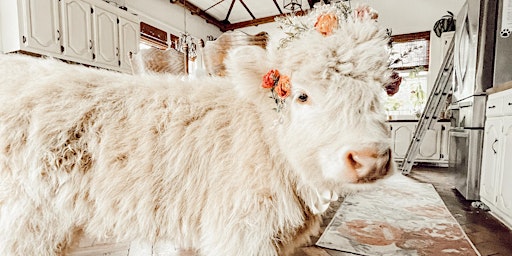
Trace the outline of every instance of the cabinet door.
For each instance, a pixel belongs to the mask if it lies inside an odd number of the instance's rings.
[[[118,17],[114,14],[94,5],[93,10],[93,18],[94,44],[93,53],[94,51],[93,59],[97,62],[102,64],[106,64],[107,66],[118,67],[119,57],[118,28]]]
[[[60,36],[59,17],[58,0],[23,0],[22,4],[23,6],[23,15],[22,19],[26,22],[23,29],[24,32],[21,39],[24,46],[42,51],[42,53],[48,52],[49,53],[55,53],[60,54],[61,50],[60,43]]]
[[[496,188],[495,184],[496,177],[496,173],[499,167],[497,163],[498,163],[498,158],[500,141],[501,127],[501,120],[498,118],[488,118],[485,125],[484,136],[483,153],[481,173],[480,190],[480,196],[484,199],[494,204],[496,201]]]
[[[138,22],[134,22],[120,17],[119,31],[120,45],[120,63],[121,69],[126,71],[131,72],[132,68],[131,59],[132,55],[139,52],[140,32],[140,26]]]
[[[63,33],[64,37],[63,39],[64,55],[77,59],[78,61],[83,60],[89,61],[93,59],[93,46],[91,18],[93,10],[89,3],[79,0],[62,0],[61,3]]]
[[[440,160],[441,151],[441,124],[436,124],[432,130],[427,130],[422,140],[417,157],[418,160],[422,159],[423,160]]]
[[[393,125],[392,137],[394,138],[393,143],[393,148],[392,148],[394,155],[395,159],[403,159],[407,152],[410,143],[414,134],[415,128],[416,123],[397,123]]]
[[[503,119],[503,132],[501,137],[502,143],[500,159],[501,159],[501,172],[499,177],[498,175],[498,187],[497,204],[498,208],[502,210],[503,213],[507,214],[509,218],[512,218],[512,154],[512,116],[508,116]]]

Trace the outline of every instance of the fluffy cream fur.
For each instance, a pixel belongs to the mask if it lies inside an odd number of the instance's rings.
[[[131,76],[53,61],[15,55],[0,55],[0,204],[0,255],[62,255],[82,235],[123,240],[172,241],[183,248],[193,249],[200,255],[286,255],[319,231],[320,215],[330,196],[348,187],[383,177],[393,169],[380,97],[384,92],[382,87],[388,75],[384,34],[372,21],[348,24],[343,32],[327,37],[312,32],[281,51],[268,53],[258,47],[239,48],[228,60],[229,77],[186,81],[170,76]],[[293,91],[280,115],[273,110],[275,106],[268,89],[261,88],[261,78],[272,67],[292,77]],[[347,166],[345,152],[370,148],[376,151],[376,170],[359,180]],[[299,94],[308,94],[308,102],[298,101]]]

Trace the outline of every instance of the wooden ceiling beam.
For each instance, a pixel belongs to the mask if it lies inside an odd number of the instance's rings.
[[[174,0],[170,0],[170,3],[175,4],[176,4],[189,10],[192,14],[192,15],[196,15],[204,19],[206,22],[216,26],[217,27],[222,31],[226,31],[224,28],[225,25],[212,16],[202,10],[198,7],[191,3],[187,1],[185,1],[185,6],[183,2],[184,1]]]
[[[233,30],[250,26],[256,26],[268,23],[274,22],[276,17],[282,17],[290,14],[285,13],[283,14],[275,15],[246,21],[230,24],[226,24],[225,27],[226,30],[222,32]],[[303,15],[307,12],[302,11],[298,11],[294,14],[298,16]]]
[[[239,0],[239,1],[250,15],[253,19],[257,19],[256,18],[250,10],[243,0]]]
[[[274,3],[280,14],[284,14],[283,13],[281,9],[277,2],[277,0],[273,0]]]
[[[226,16],[224,20],[224,23],[229,23],[229,21],[228,20],[232,10],[234,6],[234,4],[236,0],[232,0],[232,1],[229,8]]]
[[[220,21],[193,4],[187,1],[174,0],[170,0],[170,3],[176,4],[189,10],[193,14],[191,15],[196,15],[202,18],[207,22],[219,28],[223,32],[233,30],[250,26],[256,26],[268,23],[274,22],[276,17],[281,17],[289,14],[283,13],[276,15],[260,18],[255,19],[231,24],[226,21]],[[314,3],[321,1],[319,0],[307,0],[311,7],[312,7]],[[229,17],[230,11],[231,13],[232,6],[236,0],[232,0],[231,7],[226,18]],[[294,15],[302,15],[306,12],[302,11],[297,11]],[[277,4],[275,0],[274,3]]]

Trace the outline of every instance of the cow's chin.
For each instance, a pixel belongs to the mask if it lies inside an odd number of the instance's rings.
[[[372,190],[382,185],[386,180],[395,175],[399,175],[396,169],[394,162],[392,161],[390,164],[388,172],[383,176],[378,179],[370,180],[366,180],[368,181],[358,179],[353,177],[347,177],[348,179],[341,183],[335,191],[342,196],[359,192],[364,191]]]

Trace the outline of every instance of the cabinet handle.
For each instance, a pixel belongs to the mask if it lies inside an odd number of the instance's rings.
[[[496,107],[495,105],[494,105],[492,106],[487,107],[490,109],[492,109]]]
[[[116,56],[119,56],[119,47],[116,47]]]
[[[495,140],[491,146],[491,150],[492,149],[494,154],[497,154],[497,152],[494,147],[495,145],[498,141],[498,139],[495,139]]]
[[[60,31],[61,30],[57,30],[57,41],[60,41],[61,36]]]
[[[512,102],[508,102],[508,105],[511,106],[512,104]]]
[[[92,50],[93,48],[93,41],[91,40],[89,40],[89,45],[90,43],[89,49]]]

